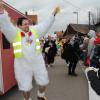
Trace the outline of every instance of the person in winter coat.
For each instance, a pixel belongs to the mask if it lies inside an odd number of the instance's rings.
[[[67,38],[65,44],[64,42],[63,48],[64,52],[63,50],[64,58],[66,60],[66,64],[68,61],[69,63],[68,75],[77,76],[77,74],[75,72],[76,66],[78,61],[78,57],[76,49],[75,50],[74,45],[73,47],[70,43],[70,38]]]
[[[24,98],[24,100],[31,100],[30,95],[32,87],[32,79],[34,75],[34,77],[36,82],[39,88],[37,92],[37,96],[38,100],[46,100],[45,95],[45,91],[46,87],[49,82],[47,70],[46,70],[43,58],[41,51],[39,40],[39,38],[40,38],[45,35],[45,34],[52,25],[54,21],[55,17],[59,10],[59,7],[56,7],[50,17],[44,22],[38,25],[36,25],[34,26],[29,24],[29,20],[28,19],[23,17],[18,19],[17,23],[17,27],[16,27],[11,23],[10,18],[8,15],[8,14],[4,9],[3,3],[4,2],[0,1],[0,29],[1,31],[9,41],[11,43],[13,43],[14,53],[15,58],[14,61],[14,65],[15,77],[17,81],[18,85],[20,91],[22,91]]]
[[[93,56],[91,60],[93,67],[99,68],[98,75],[100,76],[100,33],[98,33],[100,32],[96,33],[96,37],[94,41],[95,49],[94,47],[94,52]],[[98,78],[100,79],[100,77]]]
[[[46,41],[43,48],[43,52],[45,53],[45,60],[48,67],[52,66],[53,62],[54,64],[54,59],[57,53],[57,48],[55,42],[56,41],[53,41],[51,36],[48,36],[48,41]]]
[[[85,65],[85,60],[87,55],[87,51],[88,47],[89,39],[87,35],[84,35],[83,40],[83,42],[80,46],[81,51],[82,49],[81,58],[81,59],[84,63]]]

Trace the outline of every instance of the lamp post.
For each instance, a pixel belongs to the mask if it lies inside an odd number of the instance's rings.
[[[77,25],[78,23],[78,12],[72,12],[77,15]]]

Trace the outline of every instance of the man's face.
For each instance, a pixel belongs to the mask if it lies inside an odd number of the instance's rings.
[[[22,31],[27,32],[29,31],[29,21],[26,19],[22,21],[22,25],[19,26],[19,27]]]

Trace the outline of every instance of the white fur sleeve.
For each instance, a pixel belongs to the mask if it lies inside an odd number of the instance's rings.
[[[39,38],[43,37],[51,27],[54,22],[55,18],[54,15],[50,15],[52,16],[48,16],[50,17],[43,22],[37,25],[31,27],[34,27],[37,31],[39,35]]]
[[[90,57],[90,59],[93,57],[95,45],[94,44],[94,38],[93,38],[89,41],[88,48],[88,54]]]
[[[11,22],[7,12],[5,10],[4,14],[0,14],[0,30],[5,36],[7,38],[9,42],[13,42],[13,40],[14,40],[16,35],[17,29]]]

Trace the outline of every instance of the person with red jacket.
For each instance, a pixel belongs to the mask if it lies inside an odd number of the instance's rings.
[[[94,42],[95,46],[96,44],[100,44],[100,32],[97,32],[96,34],[96,38],[95,38]]]

